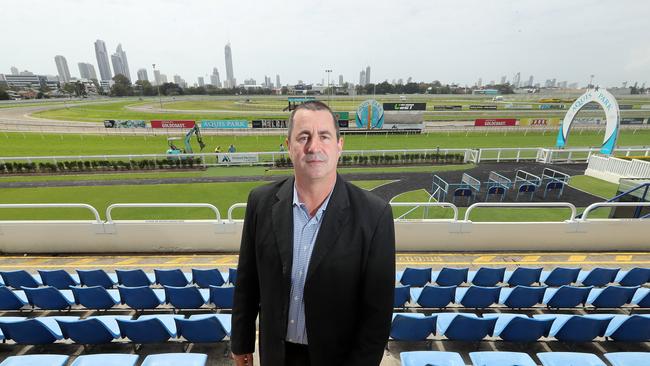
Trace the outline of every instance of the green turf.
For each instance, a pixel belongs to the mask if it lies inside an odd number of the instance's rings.
[[[604,199],[609,199],[615,196],[619,185],[612,183],[599,179],[590,176],[582,175],[579,176],[572,176],[569,185],[573,187],[581,190]]]

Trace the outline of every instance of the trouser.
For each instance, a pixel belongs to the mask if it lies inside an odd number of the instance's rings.
[[[285,342],[285,366],[310,366],[310,362],[308,349],[307,345],[293,343],[289,342]]]

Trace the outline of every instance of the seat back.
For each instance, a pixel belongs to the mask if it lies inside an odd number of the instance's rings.
[[[201,319],[174,319],[176,323],[177,331],[179,337],[181,336],[190,342],[197,343],[220,342],[227,336],[227,333],[220,321],[215,317],[208,317]]]
[[[610,283],[614,282],[617,274],[620,270],[620,268],[610,268],[596,267],[590,271],[586,278],[581,283],[586,286],[595,286],[599,287],[604,286]]]
[[[124,270],[116,269],[115,271],[118,279],[118,283],[123,286],[131,287],[150,286],[151,282],[149,278],[143,270],[141,269]]]
[[[500,287],[489,287],[475,286],[471,285],[467,290],[460,302],[464,307],[471,308],[484,308],[488,307],[493,304],[498,302],[500,291]]]
[[[218,308],[227,309],[233,309],[234,292],[235,286],[210,286],[210,293],[209,302],[213,304]]]
[[[53,287],[59,289],[69,289],[70,286],[74,286],[79,284],[72,277],[68,272],[58,269],[60,270],[38,270],[42,281],[44,285]]]
[[[569,285],[577,281],[577,278],[581,268],[575,268],[555,267],[551,272],[544,282],[548,286],[559,287],[557,286]]]
[[[432,268],[412,268],[408,267],[404,269],[400,282],[402,285],[406,285],[414,287],[422,287],[431,281]]]
[[[154,269],[156,283],[162,286],[184,287],[188,285],[187,279],[183,273],[180,269],[171,269],[167,270],[161,269]]]
[[[456,286],[425,286],[422,290],[418,299],[416,300],[420,306],[430,308],[442,308],[446,307],[453,302],[455,298]]]
[[[615,341],[628,342],[646,342],[650,340],[650,317],[647,316],[631,315],[619,326],[620,327],[609,336]]]
[[[407,301],[408,302],[410,298],[410,286],[396,286],[394,292],[394,308],[400,308],[405,307]]]
[[[430,334],[435,333],[436,316],[428,316],[416,318],[407,315],[397,314],[394,318],[391,324],[390,337],[395,340],[406,341],[422,341],[427,339]]]
[[[62,332],[64,338],[70,339],[79,344],[104,344],[112,342],[115,339],[113,335],[100,320],[92,318],[87,319],[70,321],[64,321],[56,320]]]
[[[139,320],[127,320],[117,319],[117,321],[122,337],[125,337],[135,343],[154,343],[163,342],[169,340],[172,335],[158,318],[149,318],[151,319]]]
[[[595,338],[603,335],[611,319],[597,319],[584,316],[572,316],[559,330],[555,335],[555,338],[561,341],[570,342],[590,342]]]
[[[517,267],[513,272],[507,282],[511,286],[530,286],[531,284],[539,282],[541,273],[544,268]]]
[[[178,287],[168,286],[164,286],[166,297],[166,301],[177,309],[197,309],[204,305],[205,301],[201,295],[198,288],[194,286]]]
[[[59,339],[51,330],[42,323],[34,319],[29,319],[25,320],[12,322],[0,322],[0,328],[5,336],[6,339],[11,339],[18,344],[27,344],[32,345],[49,344],[54,342]]]
[[[202,288],[209,288],[209,286],[222,286],[225,282],[220,272],[216,269],[192,269],[192,274],[193,282],[198,286]]]
[[[235,268],[229,268],[228,271],[228,283],[233,284],[231,285],[236,285],[237,273],[237,269]]]
[[[94,286],[101,286],[105,288],[110,288],[114,287],[113,281],[110,277],[105,271],[100,269],[94,270],[77,270],[80,280],[81,285],[89,287]]]
[[[497,318],[488,319],[468,317],[461,315],[457,315],[451,322],[444,335],[450,340],[469,341],[479,341],[493,333]]]
[[[543,298],[546,287],[544,286],[537,286],[533,287],[527,286],[523,286],[517,285],[512,291],[509,296],[504,303],[507,306],[511,308],[527,308],[532,307],[538,304],[542,303]]]
[[[618,308],[626,304],[630,303],[634,294],[638,287],[610,286],[604,288],[597,298],[590,304],[598,308]]]
[[[25,305],[12,290],[4,286],[0,286],[0,310],[16,310],[21,309]]]
[[[119,291],[122,303],[126,304],[133,309],[139,310],[144,309],[153,309],[161,305],[161,302],[152,289],[148,286],[132,287],[118,286]]]
[[[494,286],[498,283],[503,281],[505,271],[505,267],[498,268],[480,267],[472,280],[472,284],[485,287]]]
[[[24,270],[16,270],[14,271],[0,271],[0,275],[2,278],[5,285],[17,289],[24,287],[36,288],[40,285],[33,276]]]
[[[514,342],[534,342],[543,336],[547,336],[553,323],[554,319],[536,319],[520,317],[516,317],[511,319],[508,324],[500,334],[500,338],[505,341]]]
[[[116,303],[105,288],[101,286],[84,287],[72,286],[71,289],[76,303],[81,305],[88,309],[92,309],[96,310],[101,309],[111,309]]]
[[[650,268],[644,268],[634,267],[627,272],[619,282],[620,285],[625,286],[641,286],[650,281]]]
[[[560,287],[551,299],[548,301],[547,306],[553,308],[570,308],[575,307],[581,304],[584,304],[590,291],[593,287],[581,287],[571,286],[565,285]]]
[[[443,267],[440,271],[436,281],[437,284],[443,286],[457,286],[467,281],[468,268],[455,268]]]
[[[60,310],[70,308],[71,305],[59,290],[53,287],[47,286],[46,287],[32,288],[23,287],[23,289],[30,305],[46,310]]]

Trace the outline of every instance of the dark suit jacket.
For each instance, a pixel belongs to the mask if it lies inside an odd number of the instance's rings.
[[[304,291],[304,300],[309,353],[312,366],[362,365],[375,366],[380,364],[390,331],[395,275],[395,241],[391,206],[373,194],[348,183],[338,176],[317,237],[308,269]],[[284,180],[254,189],[249,195],[242,237],[234,299],[231,344],[234,354],[254,353],[256,321],[259,312],[259,345],[261,366],[283,366],[290,294],[293,242],[293,217],[292,208],[294,177]]]

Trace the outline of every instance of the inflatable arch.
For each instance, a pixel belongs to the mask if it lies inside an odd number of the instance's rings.
[[[619,131],[620,117],[620,112],[618,103],[613,95],[604,89],[595,88],[588,90],[573,103],[569,109],[562,122],[558,133],[556,147],[563,148],[566,144],[571,126],[576,115],[587,103],[594,102],[598,103],[603,109],[606,115],[606,127],[604,141],[600,151],[603,154],[611,155],[614,150]]]

